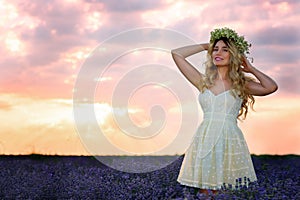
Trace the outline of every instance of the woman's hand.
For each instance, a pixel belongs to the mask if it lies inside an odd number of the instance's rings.
[[[243,59],[242,66],[242,70],[247,73],[251,73],[257,78],[258,82],[254,81],[250,81],[246,83],[246,87],[250,94],[258,96],[264,96],[270,94],[274,92],[278,89],[278,87],[275,81],[271,78],[265,74],[254,67],[249,61],[246,57],[245,54],[242,59]]]
[[[242,60],[242,70],[247,73],[252,73],[254,68],[253,66],[246,57],[247,56],[243,55]]]

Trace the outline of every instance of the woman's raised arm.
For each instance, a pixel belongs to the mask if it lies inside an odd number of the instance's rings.
[[[248,90],[250,94],[258,96],[264,96],[270,94],[274,92],[278,89],[278,87],[276,83],[273,79],[268,76],[251,65],[249,61],[244,57],[243,67],[243,71],[248,72],[246,73],[251,73],[257,78],[259,82],[251,81],[246,84],[247,90]]]
[[[187,57],[200,52],[208,49],[208,44],[199,44],[195,45],[192,45],[179,48],[175,49],[171,51],[173,59],[174,59],[175,63],[181,72],[187,79],[190,82],[197,88],[199,89],[199,84],[203,77],[203,74],[202,74],[186,60]]]

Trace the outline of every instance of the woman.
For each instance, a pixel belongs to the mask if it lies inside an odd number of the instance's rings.
[[[172,56],[177,66],[182,73],[199,91],[199,101],[204,114],[202,122],[193,138],[192,142],[185,154],[179,175],[178,182],[184,185],[194,187],[200,188],[199,192],[207,194],[210,189],[214,194],[224,187],[228,187],[239,188],[240,185],[246,185],[257,180],[249,151],[241,130],[237,127],[237,118],[242,116],[246,117],[248,110],[248,106],[252,107],[255,101],[253,96],[264,96],[272,93],[277,90],[277,84],[268,76],[254,67],[245,57],[245,53],[248,53],[250,44],[246,41],[234,31],[228,28],[215,29],[211,34],[210,43],[193,45],[179,48],[172,51]],[[207,50],[207,58],[205,74],[202,74],[187,61],[186,58],[203,50]],[[251,73],[257,80],[245,76],[245,73]]]

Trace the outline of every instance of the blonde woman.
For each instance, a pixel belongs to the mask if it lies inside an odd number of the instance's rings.
[[[249,182],[255,182],[257,179],[248,148],[242,133],[237,124],[237,118],[245,118],[247,114],[249,105],[251,108],[255,101],[253,96],[264,96],[272,93],[277,90],[277,85],[275,81],[252,65],[245,56],[249,49],[250,45],[243,37],[238,35],[234,30],[227,28],[222,28],[211,31],[210,43],[187,46],[172,50],[172,56],[177,66],[186,79],[199,90],[199,102],[203,111],[203,120],[194,136],[190,145],[185,154],[178,178],[180,184],[192,187],[200,188],[199,192],[206,194],[210,191],[216,193],[225,186],[234,189],[242,185],[248,186]],[[201,73],[186,60],[187,57],[205,50],[207,50],[207,58],[205,74]],[[245,73],[251,73],[256,79],[247,77]]]

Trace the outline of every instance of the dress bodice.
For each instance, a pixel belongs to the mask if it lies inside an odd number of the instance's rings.
[[[199,94],[199,102],[203,111],[204,115],[204,118],[213,115],[215,119],[217,116],[221,116],[223,119],[223,116],[227,116],[230,118],[236,119],[239,113],[240,107],[241,109],[242,99],[237,96],[239,95],[232,95],[234,94],[232,90],[227,90],[217,95],[213,94],[209,89],[207,89],[203,91],[205,92]]]

